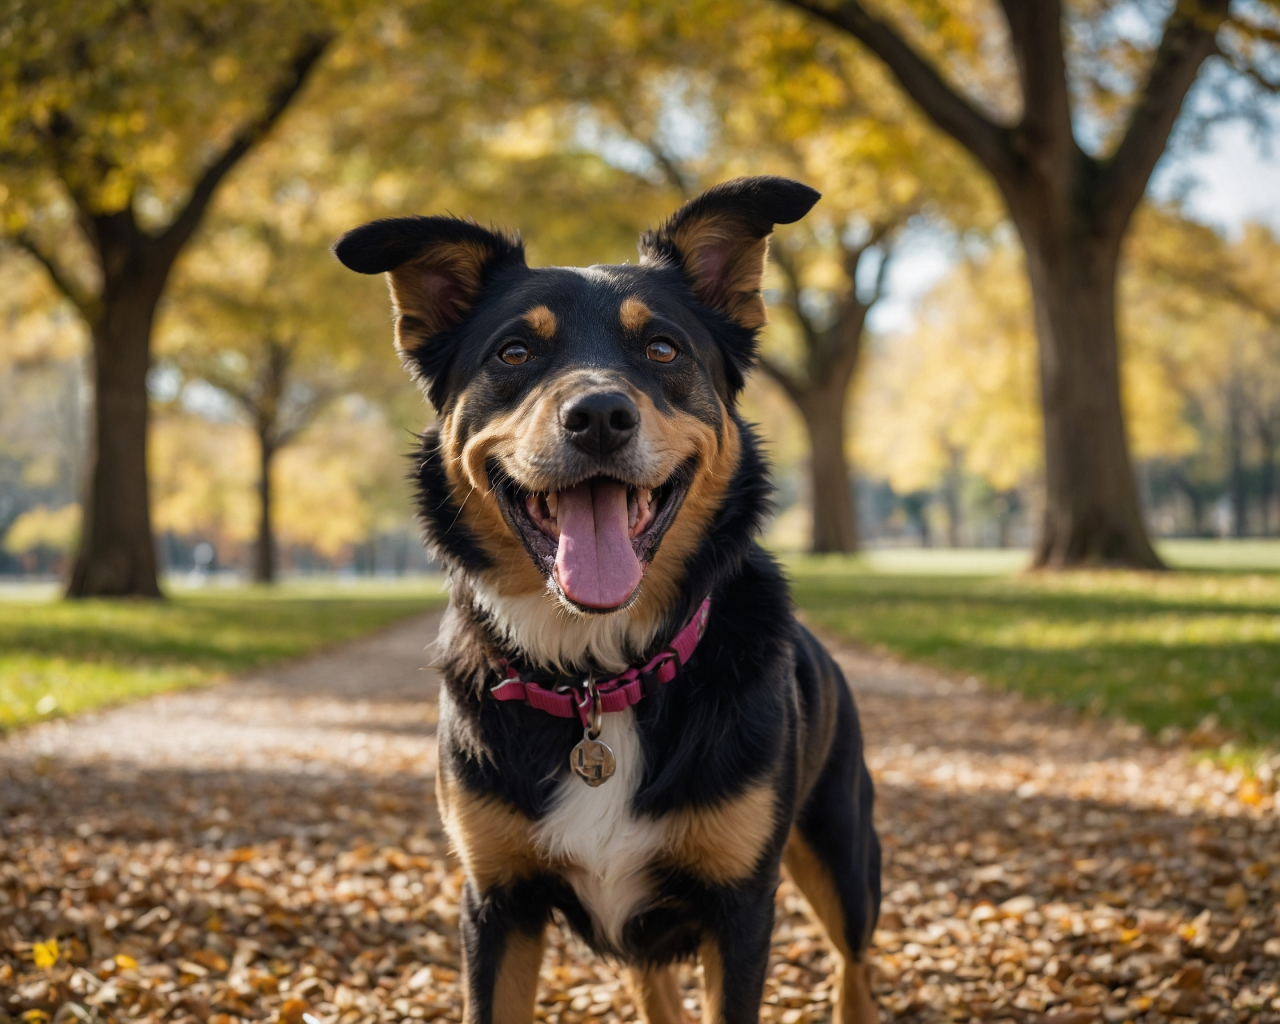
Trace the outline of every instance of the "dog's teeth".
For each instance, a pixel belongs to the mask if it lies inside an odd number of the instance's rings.
[[[635,495],[634,512],[630,519],[630,535],[634,537],[639,535],[652,521],[651,503],[652,491],[637,488]]]
[[[557,518],[558,502],[558,496],[557,492],[550,492],[544,496],[544,500],[549,513],[552,518]]]

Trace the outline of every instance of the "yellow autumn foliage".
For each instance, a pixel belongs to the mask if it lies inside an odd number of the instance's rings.
[[[69,504],[54,510],[43,504],[30,509],[17,517],[4,535],[3,549],[15,555],[22,554],[42,548],[66,553],[72,550],[79,536],[82,512],[79,504]]]
[[[882,339],[874,352],[855,406],[855,441],[861,465],[872,474],[886,478],[900,494],[934,487],[957,463],[967,473],[985,479],[995,490],[1005,490],[1025,482],[1040,466],[1041,432],[1038,408],[1035,340],[1030,321],[1028,292],[1018,253],[1004,245],[984,258],[963,263],[927,297],[917,325],[909,334]]]
[[[215,421],[191,414],[169,413],[156,418],[152,428],[149,455],[152,484],[152,515],[156,531],[171,531],[181,536],[202,536],[219,547],[246,542],[254,536],[258,503],[253,489],[257,474],[252,433],[241,424]]]

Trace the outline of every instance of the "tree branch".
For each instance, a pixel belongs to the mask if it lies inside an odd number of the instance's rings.
[[[86,323],[93,324],[100,314],[101,305],[97,298],[79,286],[51,255],[45,252],[28,232],[20,231],[12,238],[15,243],[41,264],[53,284],[77,309]]]
[[[774,261],[780,269],[787,281],[788,289],[792,297],[792,302],[788,304],[800,325],[806,347],[811,354],[821,350],[821,336],[810,319],[801,308],[800,297],[801,288],[798,268],[782,248],[779,246],[769,249]]]
[[[194,187],[186,205],[156,241],[161,258],[171,262],[177,255],[198,226],[219,184],[246,153],[271,129],[301,90],[312,70],[333,38],[332,33],[309,36],[303,43],[291,63],[287,75],[269,98],[266,108],[260,117],[244,128],[235,136],[217,159],[210,164]]]
[[[1007,129],[989,119],[948,84],[934,67],[909,44],[890,24],[873,16],[856,0],[849,0],[835,8],[827,8],[809,0],[785,0],[792,6],[807,12],[856,38],[883,62],[905,91],[935,124],[962,144],[998,179],[1007,179],[1013,164]]]
[[[661,146],[650,136],[645,136],[636,128],[635,124],[620,104],[610,103],[609,105],[618,121],[628,136],[645,148],[653,158],[669,184],[684,198],[690,198],[692,193],[691,184],[679,166]]]
[[[767,356],[761,355],[758,360],[758,366],[766,375],[781,387],[795,404],[799,405],[805,397],[807,388],[799,384],[790,372]]]
[[[1018,130],[1047,161],[1065,162],[1076,143],[1072,124],[1062,25],[1061,0],[1000,0],[1008,26],[1023,98],[1023,116]]]
[[[882,257],[877,271],[875,284],[870,301],[865,304],[868,309],[873,306],[883,298],[887,284],[888,271],[892,260],[893,252],[891,248],[881,247]]]
[[[1104,163],[1095,212],[1112,234],[1122,233],[1146,189],[1152,171],[1164,151],[1186,95],[1205,60],[1218,52],[1215,35],[1226,18],[1229,0],[1180,0],[1170,15],[1147,78],[1123,136],[1113,156]]]

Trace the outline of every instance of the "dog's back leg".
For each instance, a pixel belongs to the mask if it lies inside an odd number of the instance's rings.
[[[648,965],[633,967],[628,970],[630,983],[643,1024],[684,1024],[685,1020],[676,968],[673,964],[661,965]]]
[[[784,853],[784,865],[823,926],[841,961],[836,987],[837,1000],[834,1024],[878,1024],[879,1014],[871,994],[869,972],[865,956],[878,915],[880,899],[880,848],[871,822],[873,789],[863,758],[860,731],[852,698],[838,669],[831,665],[837,687],[837,727],[829,757],[791,832]]]

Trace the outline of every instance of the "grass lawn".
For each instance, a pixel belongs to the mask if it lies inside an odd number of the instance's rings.
[[[1171,564],[1197,567],[1163,574],[1128,573],[1016,574],[1026,557],[999,552],[874,552],[867,559],[787,557],[798,603],[814,623],[863,644],[992,684],[1140,723],[1153,732],[1172,726],[1191,731],[1211,714],[1239,740],[1254,746],[1280,743],[1280,572],[1280,543],[1243,545],[1171,544],[1163,549]],[[1242,572],[1247,565],[1267,571]]]
[[[439,577],[405,581],[281,585],[275,589],[253,588],[183,590],[170,587],[171,599],[165,602],[69,602],[24,596],[20,589],[8,589],[0,597],[0,731],[54,715],[73,713],[161,691],[213,682],[249,668],[304,654],[325,645],[350,639],[444,602],[445,598]]]

